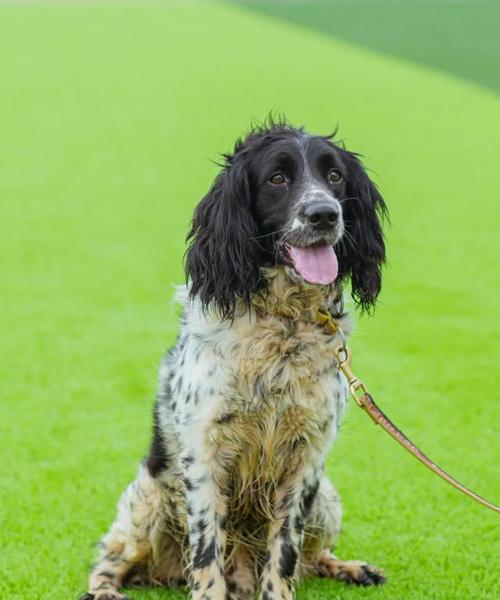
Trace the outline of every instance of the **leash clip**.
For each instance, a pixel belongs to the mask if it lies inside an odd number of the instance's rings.
[[[337,361],[337,365],[348,381],[350,392],[357,405],[362,408],[364,408],[364,398],[368,391],[365,385],[354,373],[352,369],[352,353],[346,342],[345,337],[341,329],[339,327],[338,331],[340,334],[342,342],[340,346],[335,350],[335,354]]]
[[[337,362],[337,366],[346,377],[349,385],[350,392],[354,400],[359,407],[365,408],[365,396],[369,393],[364,383],[352,372],[352,354],[350,349],[347,345],[346,338],[343,331],[336,321],[332,314],[327,311],[319,311],[316,315],[316,322],[326,331],[331,335],[339,334],[340,338],[340,344],[334,351]],[[343,310],[343,303],[341,298],[341,310]]]

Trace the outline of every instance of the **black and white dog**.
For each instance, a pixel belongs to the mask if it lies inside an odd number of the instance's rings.
[[[339,340],[317,325],[317,311],[331,311],[345,332],[349,330],[349,317],[342,310],[342,285],[350,279],[354,301],[365,311],[373,307],[380,289],[385,250],[380,220],[385,210],[385,203],[355,154],[332,142],[330,137],[315,136],[281,122],[252,131],[225,159],[225,163],[211,190],[196,207],[186,259],[187,286],[179,293],[185,309],[178,342],[161,363],[151,451],[119,502],[117,518],[102,542],[99,560],[91,575],[86,599],[113,600],[125,598],[118,590],[125,584],[177,585],[189,582],[193,600],[250,600],[292,600],[297,577],[315,574],[365,586],[385,581],[381,571],[363,562],[338,560],[330,551],[338,536],[342,509],[337,493],[323,473],[326,454],[337,433],[347,403],[347,383],[336,367],[333,350]]]

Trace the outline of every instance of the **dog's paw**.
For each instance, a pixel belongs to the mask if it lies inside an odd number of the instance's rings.
[[[106,590],[98,591],[94,593],[88,592],[80,596],[79,600],[131,600],[130,598],[116,591]]]
[[[317,573],[322,577],[328,577],[337,579],[351,585],[365,586],[380,585],[386,581],[385,575],[381,569],[362,561],[343,561],[336,558],[329,554],[320,557],[316,564]]]
[[[381,569],[367,563],[360,561],[340,561],[341,563],[339,567],[339,579],[349,584],[364,586],[379,585],[383,584],[386,579]]]

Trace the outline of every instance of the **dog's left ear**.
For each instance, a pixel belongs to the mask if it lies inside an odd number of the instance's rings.
[[[387,214],[387,210],[385,202],[374,183],[369,178],[361,162],[354,153],[348,153],[347,159],[349,170],[349,175],[346,181],[347,197],[343,205],[343,212],[347,234],[344,234],[344,240],[338,249],[341,259],[341,276],[351,276],[352,295],[356,303],[363,311],[372,312],[380,291],[382,280],[381,276],[382,266],[385,261],[385,245],[381,222]]]

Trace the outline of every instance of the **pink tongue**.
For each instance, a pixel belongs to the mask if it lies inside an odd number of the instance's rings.
[[[306,282],[320,284],[330,284],[336,279],[338,272],[338,263],[337,258],[332,246],[314,247],[306,248],[289,246],[289,254],[295,268]]]

